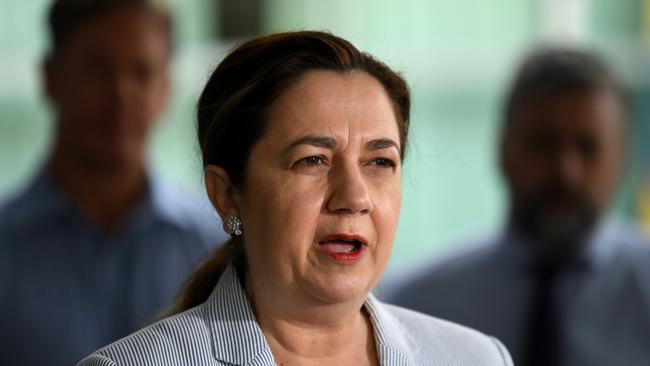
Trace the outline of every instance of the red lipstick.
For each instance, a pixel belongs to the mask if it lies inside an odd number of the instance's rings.
[[[367,243],[366,239],[358,235],[342,234],[333,234],[325,237],[319,241],[317,247],[319,251],[327,255],[336,262],[344,264],[352,264],[358,262],[364,253],[367,247]]]

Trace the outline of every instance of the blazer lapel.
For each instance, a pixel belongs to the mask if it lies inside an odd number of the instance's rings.
[[[206,303],[208,326],[211,332],[213,347],[213,352],[216,359],[234,365],[243,365],[276,366],[272,354],[261,329],[257,323],[252,309],[238,279],[235,267],[228,266],[222,275],[216,287]]]
[[[374,327],[375,339],[377,343],[377,348],[379,360],[381,365],[391,365],[407,366],[414,365],[413,360],[414,356],[420,351],[420,347],[403,328],[400,324],[398,319],[392,314],[370,293],[364,305],[370,316]]]

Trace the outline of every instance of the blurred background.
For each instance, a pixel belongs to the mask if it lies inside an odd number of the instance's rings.
[[[236,41],[258,34],[287,30],[310,29],[330,31],[351,41],[361,49],[370,52],[404,74],[412,87],[413,101],[411,142],[403,178],[403,208],[394,255],[389,271],[394,271],[425,256],[434,255],[483,231],[499,230],[506,202],[495,157],[502,97],[520,58],[527,51],[540,44],[559,43],[583,46],[601,53],[621,74],[632,92],[631,118],[633,122],[628,173],[616,204],[617,212],[640,222],[650,218],[650,197],[645,186],[650,158],[650,144],[643,143],[650,135],[647,121],[650,110],[645,100],[650,92],[649,44],[650,0],[220,0],[167,0],[175,15],[178,46],[174,62],[174,85],[171,105],[151,144],[151,157],[156,172],[175,183],[179,191],[202,193],[201,167],[194,140],[194,105],[208,74]],[[27,183],[49,148],[52,126],[39,79],[40,62],[48,43],[45,30],[45,16],[48,0],[2,0],[0,7],[0,197],[4,198]]]

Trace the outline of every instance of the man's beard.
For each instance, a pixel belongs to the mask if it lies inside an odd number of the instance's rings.
[[[599,217],[599,209],[588,200],[583,192],[556,184],[547,186],[533,197],[513,197],[512,211],[510,219],[514,229],[524,237],[539,260],[560,263],[568,261],[576,257],[586,243],[594,228]]]

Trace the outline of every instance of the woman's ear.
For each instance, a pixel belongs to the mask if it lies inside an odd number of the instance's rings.
[[[230,179],[226,171],[222,168],[215,165],[207,165],[204,170],[204,180],[207,194],[212,204],[217,211],[224,222],[229,216],[238,215],[239,210],[236,204],[234,188]]]

